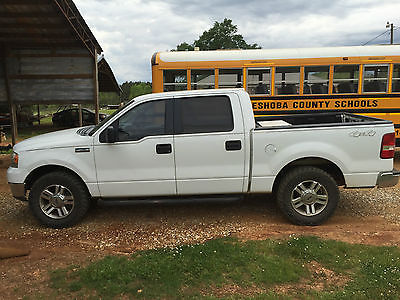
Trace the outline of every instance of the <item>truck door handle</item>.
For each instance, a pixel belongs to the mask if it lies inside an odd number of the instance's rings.
[[[234,140],[230,141],[226,141],[225,143],[225,147],[226,151],[236,151],[241,150],[242,146],[241,144],[241,140]]]
[[[156,153],[159,154],[167,154],[172,153],[172,145],[170,144],[157,144],[156,147]]]

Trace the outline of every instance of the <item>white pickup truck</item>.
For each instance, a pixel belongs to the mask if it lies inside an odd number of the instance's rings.
[[[255,121],[249,95],[243,89],[221,89],[217,90],[187,91],[153,94],[137,97],[98,125],[55,132],[28,139],[15,145],[11,166],[7,173],[9,185],[15,198],[28,201],[33,214],[45,225],[57,228],[73,225],[84,216],[93,200],[114,201],[191,200],[216,199],[260,193],[274,193],[284,215],[294,223],[304,225],[317,225],[326,220],[334,211],[339,199],[338,185],[348,188],[394,186],[398,181],[398,173],[393,170],[393,162],[395,139],[393,124],[388,121],[342,113],[332,113],[308,115],[269,117]]]

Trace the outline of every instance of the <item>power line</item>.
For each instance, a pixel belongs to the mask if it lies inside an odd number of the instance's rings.
[[[387,30],[382,33],[378,35],[372,39],[363,44],[362,45],[362,46],[366,45],[376,39],[390,31],[390,29]]]

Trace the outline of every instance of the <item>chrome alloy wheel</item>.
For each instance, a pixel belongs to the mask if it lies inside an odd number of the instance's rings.
[[[61,219],[67,217],[72,211],[74,207],[74,197],[69,189],[61,185],[53,184],[44,189],[40,195],[39,203],[41,211],[48,217],[54,219]]]
[[[328,203],[328,195],[327,191],[324,186],[317,182],[312,180],[308,180],[302,182],[296,186],[293,190],[291,194],[291,204],[295,211],[300,214],[306,216],[314,216],[319,214],[324,210]]]

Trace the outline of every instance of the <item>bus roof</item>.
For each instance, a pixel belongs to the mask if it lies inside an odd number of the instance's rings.
[[[354,46],[332,47],[302,48],[270,49],[229,50],[203,51],[185,51],[163,52],[158,53],[160,60],[164,62],[216,61],[228,61],[251,60],[280,59],[315,58],[342,57],[384,56],[400,56],[400,45],[374,45],[372,46]]]

